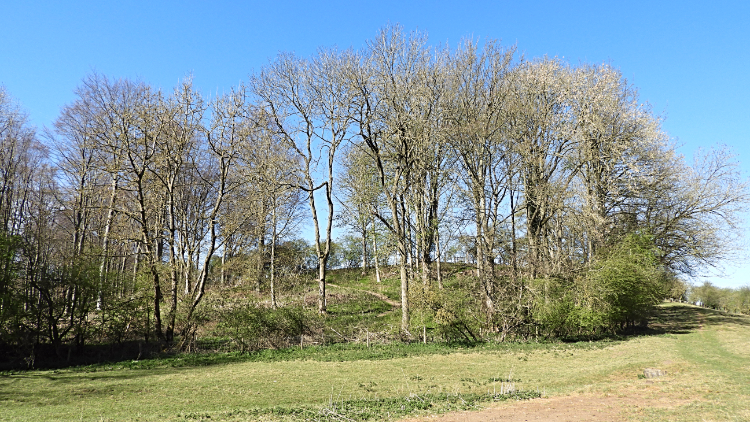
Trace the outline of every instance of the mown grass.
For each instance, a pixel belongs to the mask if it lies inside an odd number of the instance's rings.
[[[686,323],[676,332],[683,333],[664,336],[664,347],[659,352],[669,359],[675,371],[674,376],[664,382],[648,385],[648,390],[655,398],[667,396],[683,404],[661,409],[641,409],[636,413],[640,420],[653,421],[750,421],[750,318],[701,308],[678,306],[673,305],[665,309],[672,314],[672,321],[683,319]]]
[[[0,420],[226,420],[391,420],[410,415],[479,408],[500,399],[534,397],[537,391],[545,395],[590,394],[620,397],[636,403],[625,408],[626,418],[643,421],[750,420],[750,319],[683,305],[663,306],[655,319],[655,334],[604,342],[452,345],[440,344],[400,344],[380,345],[344,344],[240,354],[186,355],[164,359],[44,371],[17,372],[0,374]],[[647,366],[666,370],[668,375],[658,379],[642,379],[638,376]],[[516,396],[497,395],[511,383],[521,393]]]
[[[399,342],[367,345],[363,343],[339,343],[323,346],[292,347],[285,349],[267,349],[251,352],[204,353],[184,354],[150,359],[103,363],[53,370],[52,373],[80,372],[85,373],[125,370],[142,370],[199,367],[255,362],[315,361],[320,362],[353,362],[365,360],[383,360],[458,353],[472,353],[487,352],[530,353],[534,351],[544,350],[564,354],[576,350],[589,350],[606,347],[619,342],[612,339],[596,342],[563,343],[555,342],[543,343],[537,342],[515,343],[403,343]],[[6,376],[32,373],[36,371],[26,371],[19,370],[0,372],[0,376]]]

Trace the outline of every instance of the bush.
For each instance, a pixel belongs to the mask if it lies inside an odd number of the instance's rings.
[[[436,334],[446,341],[451,342],[474,342],[480,340],[480,328],[486,324],[486,313],[482,311],[481,301],[469,294],[467,289],[424,289],[415,285],[410,292],[410,302],[415,312],[412,316],[412,323],[427,327],[434,328]]]
[[[534,280],[531,285],[533,290],[539,292],[533,303],[534,322],[541,328],[541,334],[550,337],[559,337],[566,338],[582,336],[596,336],[608,330],[608,316],[609,306],[602,298],[602,291],[586,279],[565,279],[551,278],[549,279]]]
[[[650,235],[639,233],[631,233],[613,246],[602,251],[581,276],[570,279],[545,279],[532,281],[532,288],[537,293],[533,303],[534,319],[545,335],[565,337],[578,336],[593,336],[637,325],[645,325],[655,305],[661,302],[668,292],[669,282],[668,274],[658,265],[658,251],[654,246]]]
[[[604,298],[610,307],[608,316],[611,325],[631,326],[636,324],[645,325],[655,305],[661,302],[667,294],[666,289],[667,274],[658,264],[658,251],[653,244],[652,236],[646,234],[634,233],[628,235],[604,255],[602,259],[595,261],[587,275],[593,283],[602,286],[605,294]]]
[[[238,345],[243,352],[268,348],[280,348],[299,343],[300,336],[313,334],[319,326],[319,317],[312,311],[296,306],[283,307],[275,309],[267,307],[257,302],[248,301],[246,302],[227,305],[219,312],[216,334],[220,336],[229,338]]]

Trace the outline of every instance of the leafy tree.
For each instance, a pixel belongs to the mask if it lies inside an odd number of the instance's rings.
[[[544,331],[555,336],[586,336],[615,331],[628,327],[646,324],[654,306],[661,302],[667,293],[667,272],[659,263],[660,252],[654,245],[652,236],[645,233],[631,233],[609,247],[602,248],[582,276],[575,278],[551,278],[536,280],[533,284],[536,294],[534,305],[535,318]]]
[[[355,268],[361,265],[363,253],[361,239],[351,235],[345,235],[337,241],[339,248],[339,252],[341,256],[341,264],[347,268]]]
[[[665,280],[665,271],[659,262],[660,250],[654,246],[653,236],[645,233],[630,233],[606,252],[602,258],[594,262],[589,270],[588,275],[595,284],[601,285],[604,289],[604,298],[610,307],[609,312],[609,319],[611,324],[619,324],[632,325],[646,323],[654,305],[659,303],[666,297]]]

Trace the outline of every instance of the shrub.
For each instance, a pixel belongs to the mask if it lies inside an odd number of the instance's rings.
[[[608,329],[608,304],[602,298],[601,289],[584,279],[567,279],[551,278],[549,279],[534,280],[531,285],[533,290],[538,293],[532,305],[534,321],[541,329],[541,334],[550,337],[561,337],[592,336],[600,334]]]
[[[531,283],[532,289],[536,293],[532,307],[535,321],[544,335],[564,337],[579,336],[593,336],[635,325],[645,325],[654,305],[658,304],[668,294],[669,280],[668,274],[658,265],[658,250],[654,247],[651,236],[641,233],[631,233],[613,246],[602,251],[582,275],[569,279],[549,279],[535,280]]]
[[[480,340],[480,328],[486,324],[485,315],[481,308],[481,301],[469,294],[467,289],[425,289],[415,286],[410,292],[410,302],[416,312],[412,317],[412,323],[426,326],[434,327],[436,334],[446,341],[473,342]]]
[[[237,344],[243,352],[265,348],[282,348],[299,342],[300,335],[313,335],[319,324],[319,317],[314,312],[298,306],[283,307],[275,309],[267,307],[260,303],[252,301],[227,305],[219,312],[216,333],[220,336],[227,337]]]
[[[602,287],[604,291],[604,299],[610,307],[608,317],[612,326],[631,326],[636,324],[644,325],[647,321],[654,306],[662,301],[667,293],[666,288],[667,274],[658,264],[658,250],[654,247],[652,236],[642,233],[631,233],[626,236],[610,250],[606,251],[602,258],[595,261],[588,272],[587,276],[594,284]]]

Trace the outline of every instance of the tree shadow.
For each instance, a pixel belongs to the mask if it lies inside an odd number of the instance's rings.
[[[698,309],[687,305],[678,304],[667,306],[658,306],[649,320],[648,327],[644,330],[644,334],[651,334],[655,335],[662,334],[688,334],[696,330],[700,327],[700,321]]]
[[[685,304],[668,304],[666,305],[658,306],[654,314],[650,319],[648,327],[645,334],[687,334],[695,331],[705,326],[730,325],[736,325],[746,327],[750,327],[750,317],[743,315],[733,314],[718,310],[706,308]]]
[[[137,376],[132,370],[125,377],[140,376],[154,370],[170,370],[255,361],[281,361],[303,359],[327,359],[320,357],[321,349],[315,351],[301,350],[296,347],[285,349],[266,349],[243,353],[215,353],[209,352],[188,354],[161,351],[158,344],[131,343],[92,345],[80,349],[68,359],[59,358],[50,347],[38,349],[34,369],[50,370],[65,369],[75,372],[107,372],[114,377],[120,377],[111,373],[120,369],[149,370]],[[707,326],[721,325],[750,327],[750,317],[686,304],[672,303],[656,307],[646,327],[633,327],[613,335],[579,338],[562,338],[558,340],[568,343],[615,340],[620,341],[643,336],[670,334],[688,334]],[[397,344],[367,349],[367,353],[358,350],[357,345],[353,344],[344,347],[353,349],[347,352],[332,348],[323,354],[334,360],[381,359],[385,357],[399,357]],[[8,371],[15,377],[29,369],[20,358],[4,359],[0,366],[0,371]],[[444,345],[439,353],[447,353],[451,350],[483,346],[485,342],[453,344]],[[508,347],[520,347],[527,342],[520,343],[504,344]],[[0,372],[0,380],[8,375]],[[28,376],[40,376],[35,373]]]
[[[689,334],[707,326],[732,325],[750,327],[750,316],[729,313],[723,311],[679,303],[667,303],[655,307],[654,311],[649,320],[647,325],[628,327],[613,334],[605,334],[593,337],[587,336],[563,338],[563,342],[571,343],[585,341],[626,340],[637,337],[670,334]]]

